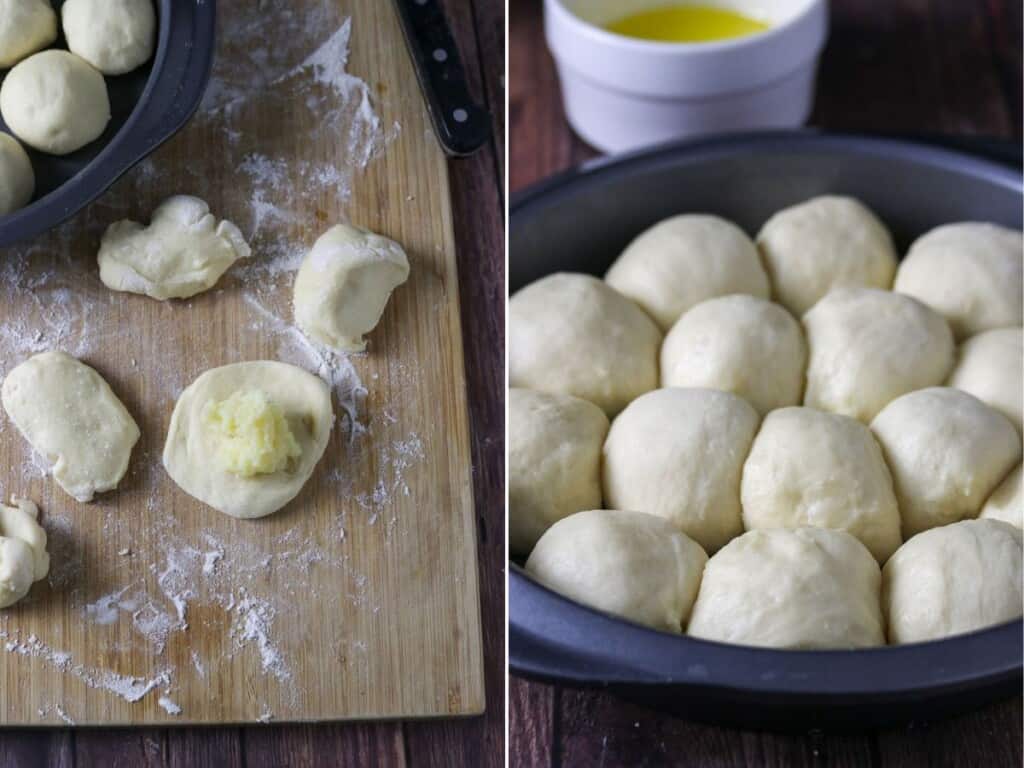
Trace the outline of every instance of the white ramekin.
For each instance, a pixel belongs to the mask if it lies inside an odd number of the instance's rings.
[[[665,5],[667,0],[545,0],[545,36],[557,65],[567,117],[574,130],[587,142],[606,152],[620,152],[676,138],[760,128],[796,127],[803,124],[811,112],[818,60],[827,36],[828,12],[826,0],[718,0],[712,3],[769,20],[770,28],[763,33],[725,41],[693,44],[651,42],[610,33],[601,26],[628,13]]]

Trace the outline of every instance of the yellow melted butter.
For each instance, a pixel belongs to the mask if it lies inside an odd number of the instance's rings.
[[[261,391],[252,389],[235,391],[227,400],[208,402],[202,414],[203,427],[215,438],[217,458],[223,469],[242,477],[273,473],[285,469],[289,461],[301,456],[301,449],[290,429],[284,411]]]
[[[716,41],[756,34],[768,30],[769,24],[730,10],[704,5],[679,5],[656,8],[632,14],[606,25],[607,30],[625,36],[661,42],[695,43]]]

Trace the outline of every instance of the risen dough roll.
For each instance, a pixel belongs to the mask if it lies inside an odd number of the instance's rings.
[[[1021,432],[1024,407],[1024,333],[1021,328],[1003,328],[985,331],[964,341],[959,348],[957,361],[949,380],[949,386],[968,392],[1007,417]]]
[[[70,50],[84,59],[101,72],[108,75],[116,75],[130,72],[144,63],[152,56],[155,42],[156,17],[151,0],[66,0],[61,9],[63,30]]]
[[[882,601],[887,620],[889,642],[895,644],[921,642],[967,632],[1014,619],[1022,615],[1022,537],[1019,529],[1000,521],[988,520],[968,520],[923,532],[906,542],[886,564],[883,570]]]
[[[47,534],[38,522],[38,508],[33,502],[23,499],[14,499],[11,506],[0,505],[0,608],[6,608],[26,596],[34,582],[45,578],[49,570],[50,557],[46,550],[47,544]]]
[[[1024,240],[1020,231],[984,223],[966,222],[941,226],[928,232],[913,243],[896,276],[894,290],[913,296],[934,309],[947,319],[957,339],[962,339],[992,328],[1022,325],[1022,281],[1024,277]]]
[[[666,332],[686,310],[706,299],[737,293],[769,298],[770,286],[754,245],[744,231],[728,221],[712,215],[685,214],[664,220],[646,230],[633,240],[608,271],[606,279],[611,286],[640,305]]]
[[[163,455],[163,464],[171,478],[187,493],[223,513],[240,518],[262,517],[277,511],[299,493],[325,451],[333,424],[330,390],[321,379],[294,366],[274,361],[257,361],[232,364],[206,371],[182,392],[173,411]],[[272,472],[243,476],[225,469],[221,460],[221,435],[210,430],[207,409],[213,404],[223,404],[237,392],[259,391],[283,412],[289,430],[299,448],[298,458],[284,468]]]
[[[1007,419],[971,395],[952,388],[934,387],[906,394],[890,403],[872,422],[871,428],[881,445],[893,478],[902,520],[903,537],[907,539],[924,530],[977,516],[989,495],[1021,458],[1021,438]]]
[[[1020,528],[1024,528],[1024,496],[1022,496],[1022,468],[1019,464],[1003,481],[990,496],[982,509],[980,518],[999,520],[1006,522]]]
[[[57,37],[57,19],[49,0],[0,0],[0,69],[10,68],[27,56],[40,50],[51,44]]]
[[[777,300],[799,318],[828,292],[839,287],[890,288],[896,269],[896,253],[888,230],[871,211],[855,199],[835,196],[822,196],[777,212],[763,225],[757,239]]]
[[[647,393],[633,402],[614,420],[604,447],[603,480],[605,504],[615,508],[642,511],[664,517],[712,553],[742,532],[739,491],[741,470],[760,420],[755,410],[744,400],[732,394],[708,389],[669,388]]]
[[[29,157],[18,141],[6,133],[0,132],[0,217],[23,207],[30,201],[34,191],[35,180],[34,173]]]
[[[658,351],[662,336],[656,325],[639,307],[597,278],[584,274],[559,273],[541,279],[516,292],[509,301],[509,386],[577,396],[595,403],[612,417],[633,399],[658,386]]]
[[[555,523],[539,540],[526,565],[527,572],[549,588],[586,605],[665,631],[680,633],[689,616],[707,558],[700,546],[660,518],[639,512],[599,510],[577,512]]]
[[[868,289],[837,289],[826,296],[803,319],[809,351],[805,405],[850,416],[867,423],[893,399],[905,393],[944,382],[953,364],[954,346],[949,327],[941,317],[922,304],[908,297],[887,291]]]
[[[65,155],[90,143],[102,134],[111,116],[107,88],[102,75],[80,57],[62,50],[47,50],[29,57],[14,67],[7,75],[0,87],[0,112],[12,132],[22,141],[40,151],[56,155]]]
[[[732,295],[704,301],[686,312],[668,333],[661,350],[661,384],[666,387],[706,387],[731,392],[745,398],[763,415],[773,409],[800,403],[803,389],[807,350],[800,324],[780,306],[754,296]]]
[[[600,479],[601,449],[609,427],[608,419],[602,410],[590,402],[569,396],[512,388],[508,392],[509,487],[509,548],[513,554],[528,554],[542,534],[555,522],[575,512],[601,507],[601,483]]]
[[[756,437],[743,469],[741,491],[744,525],[748,529],[812,526],[846,531],[862,542],[879,562],[883,563],[900,546],[900,518],[891,478],[878,445],[867,427],[851,418],[807,408],[793,407],[773,411],[767,415]]]
[[[786,649],[838,649],[877,646],[885,643],[879,597],[881,575],[878,563],[861,543],[845,532],[818,528],[753,530],[732,541],[708,561],[687,631],[696,637],[728,643]]]

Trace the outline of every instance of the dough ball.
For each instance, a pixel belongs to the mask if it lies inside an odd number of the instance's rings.
[[[509,481],[509,549],[514,554],[528,554],[542,534],[555,522],[573,513],[601,507],[601,451],[610,424],[603,411],[590,402],[569,396],[513,388],[508,391]]]
[[[326,449],[334,419],[328,387],[321,379],[294,366],[274,361],[258,361],[233,364],[206,371],[183,391],[174,408],[163,454],[163,464],[171,478],[187,493],[223,513],[239,518],[255,518],[269,515],[284,506],[300,492]]]
[[[512,296],[508,304],[509,359],[509,386],[572,395],[594,402],[612,417],[638,396],[658,386],[658,351],[663,336],[650,318],[636,305],[598,279],[584,274],[558,273],[541,279],[521,289]]]
[[[578,512],[555,523],[539,540],[526,565],[526,570],[538,581],[556,592],[591,607],[661,630],[680,633],[688,618],[699,587],[707,556],[700,546],[662,519],[640,512],[600,510]]]
[[[688,310],[670,330],[661,349],[661,382],[663,387],[704,387],[731,392],[744,398],[762,414],[777,408],[801,403],[803,389],[807,350],[801,326],[788,312],[778,305],[757,297],[739,294],[706,300]]]
[[[830,291],[839,287],[891,288],[896,268],[896,254],[890,234],[882,222],[867,208],[854,198],[822,195],[774,214],[765,224],[756,238],[773,286],[776,299],[799,318]]]
[[[1024,528],[1024,497],[1022,497],[1022,468],[1019,464],[1003,481],[990,496],[983,507],[980,515],[981,519],[989,519],[1000,520],[1020,528]]]
[[[297,323],[307,336],[326,346],[352,352],[362,351],[367,347],[363,336],[377,325],[393,290],[407,280],[410,271],[407,256],[399,244],[387,238],[350,225],[336,225],[320,236],[300,267],[294,284],[294,310]]]
[[[699,638],[735,644],[786,649],[846,649],[876,646],[885,644],[879,597],[881,575],[878,563],[858,540],[843,531],[811,527],[749,531],[731,542],[708,561],[687,632]]]
[[[747,530],[811,526],[845,531],[860,540],[881,564],[901,545],[900,518],[891,477],[878,445],[867,427],[852,418],[801,407],[789,407],[767,414],[743,468],[741,491],[744,524]]]
[[[132,71],[150,59],[153,53],[155,42],[156,18],[151,0],[66,0],[62,7],[62,25],[69,49],[106,75],[118,75]]]
[[[11,506],[0,505],[0,608],[6,608],[26,596],[34,582],[43,579],[49,571],[50,557],[47,551],[47,534],[38,522],[38,509],[33,502],[23,499],[14,499]]]
[[[103,236],[98,256],[101,280],[109,289],[146,295],[156,299],[187,298],[213,287],[226,270],[239,258],[247,258],[251,252],[239,229],[229,221],[217,222],[204,201],[190,196],[181,195],[168,198],[153,211],[149,227],[127,219],[110,225]]]
[[[0,0],[0,69],[10,68],[26,57],[50,45],[57,38],[57,18],[48,0]]]
[[[1024,331],[1020,328],[1002,328],[982,332],[964,341],[958,349],[958,358],[948,382],[950,386],[970,393],[1004,415],[1021,431],[1024,408]]]
[[[110,106],[106,85],[101,74],[80,57],[62,50],[47,50],[25,59],[9,72],[0,87],[0,112],[12,132],[23,142],[40,151],[55,155],[63,155],[73,152],[100,137],[110,119]]]
[[[1014,619],[1022,615],[1022,536],[1020,530],[998,520],[968,520],[925,531],[906,542],[885,565],[882,576],[882,602],[887,621],[889,642],[893,644],[920,642],[968,632]]]
[[[740,501],[740,475],[760,420],[755,410],[742,398],[716,390],[671,388],[653,391],[635,400],[613,421],[603,452],[604,503],[614,508],[638,510],[664,517],[710,552],[714,552],[742,532]]]
[[[942,318],[922,304],[903,295],[875,289],[839,289],[830,293],[806,314],[803,321],[809,349],[809,357],[804,405],[850,416],[867,423],[887,404],[904,393],[943,383],[953,366],[954,346],[950,329]]]
[[[35,355],[9,372],[2,384],[2,401],[5,411],[34,450],[51,463],[54,478],[65,491],[79,501],[88,503],[96,493],[114,489],[126,472],[132,449],[141,435],[137,424],[100,374],[80,361],[60,351],[50,351]]]
[[[33,169],[29,157],[18,141],[6,133],[0,132],[0,216],[4,216],[25,206],[31,199],[34,192],[35,180]]]
[[[871,423],[871,428],[880,444],[892,474],[902,520],[903,537],[907,539],[924,530],[977,516],[989,495],[1021,458],[1021,438],[1008,420],[973,396],[952,388],[934,387],[906,394],[890,403]]]
[[[947,319],[957,339],[962,339],[993,328],[1022,325],[1022,282],[1024,278],[1024,239],[1021,232],[986,223],[968,222],[939,226],[915,241],[900,265],[893,290],[913,296],[931,307]]]
[[[687,214],[667,219],[647,229],[630,243],[605,275],[608,284],[638,304],[666,331],[690,308],[706,299],[735,293],[751,295],[767,299],[770,294],[770,284],[752,241],[740,228],[728,221],[711,215]]]

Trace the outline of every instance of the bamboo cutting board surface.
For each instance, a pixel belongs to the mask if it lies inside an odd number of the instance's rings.
[[[4,373],[35,352],[59,347],[98,369],[123,401],[143,430],[120,488],[81,505],[59,490],[5,415],[0,422],[0,485],[5,497],[25,496],[38,502],[50,540],[51,572],[21,604],[0,613],[0,720],[4,724],[168,724],[443,716],[480,713],[484,702],[474,517],[458,293],[446,161],[433,136],[394,10],[381,0],[312,0],[290,3],[219,2],[218,59],[203,108],[184,130],[74,220],[34,242],[0,252],[0,366]],[[255,359],[280,359],[318,373],[332,384],[337,421],[326,454],[301,494],[280,512],[260,520],[235,520],[206,507],[177,488],[159,464],[174,399],[198,374],[217,365]],[[214,213],[237,223],[253,247],[253,258],[236,264],[213,290],[189,300],[166,302],[106,290],[99,281],[94,255],[106,225],[126,217],[146,223],[157,202],[179,192],[205,198]],[[401,241],[410,256],[411,279],[396,291],[363,356],[336,357],[310,346],[290,324],[293,271],[318,235],[339,220],[364,226]]]

